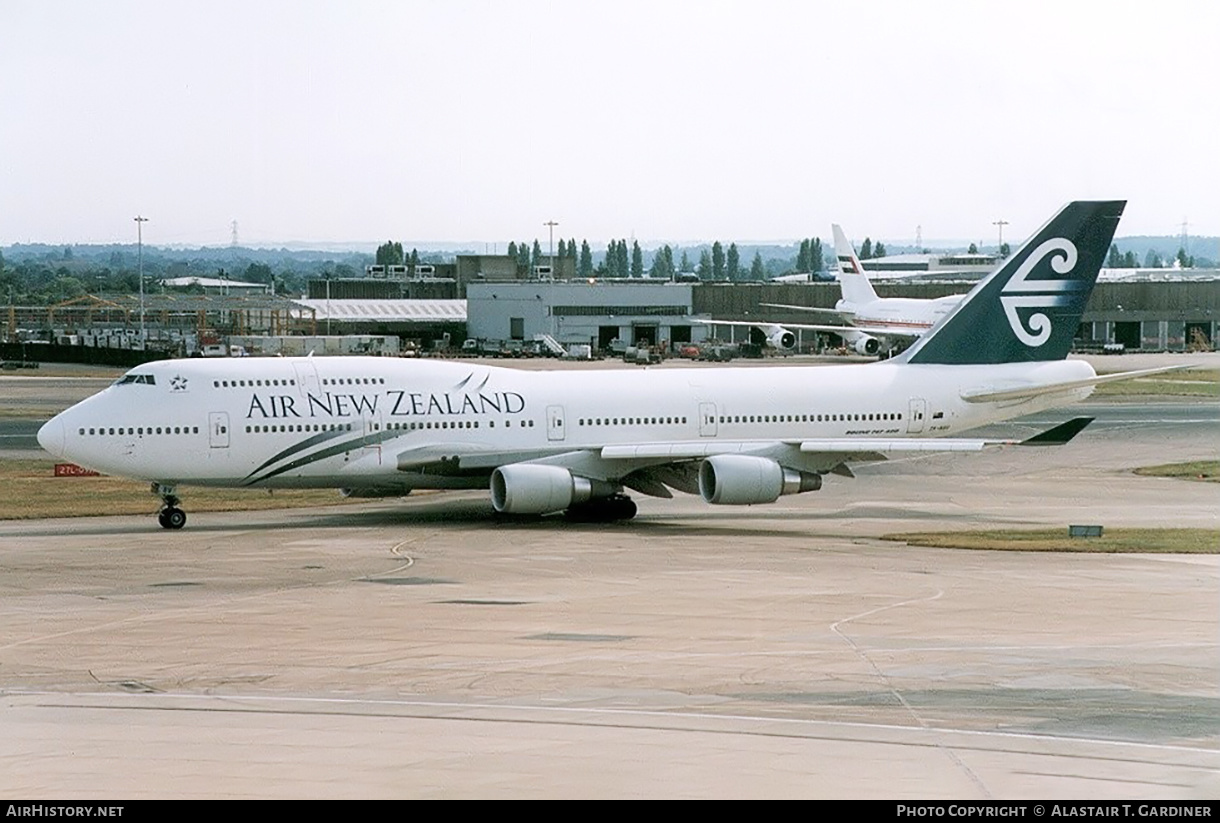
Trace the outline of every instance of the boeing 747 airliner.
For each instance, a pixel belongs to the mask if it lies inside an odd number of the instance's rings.
[[[59,414],[42,427],[37,439],[48,452],[105,473],[147,480],[163,502],[160,525],[175,530],[186,523],[177,490],[187,485],[262,488],[336,487],[359,496],[403,495],[414,489],[488,489],[496,512],[542,514],[564,511],[593,519],[627,519],[637,508],[624,490],[670,498],[672,489],[699,495],[709,504],[765,504],[786,495],[819,489],[827,473],[851,474],[848,464],[915,452],[980,450],[999,441],[957,437],[971,428],[1082,400],[1095,384],[1153,371],[1098,377],[1087,362],[1065,359],[1125,203],[1076,201],[1063,208],[1023,246],[901,355],[884,362],[848,366],[533,372],[464,363],[363,357],[316,357],[170,360],[135,367],[110,387]],[[1064,443],[1089,421],[1080,418],[1023,442],[1033,444]]]
[[[761,303],[765,307],[833,315],[842,321],[835,324],[805,324],[737,321],[706,321],[708,325],[748,326],[757,329],[770,347],[784,351],[793,349],[798,339],[792,330],[807,330],[834,333],[842,339],[845,345],[862,355],[879,355],[885,357],[930,330],[935,323],[961,302],[965,295],[949,295],[933,299],[911,298],[882,298],[877,295],[854,249],[839,225],[831,224],[839,268],[837,276],[842,296],[833,309],[785,304]]]

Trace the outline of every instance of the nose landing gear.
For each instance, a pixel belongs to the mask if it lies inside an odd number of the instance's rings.
[[[175,487],[154,483],[151,488],[152,493],[161,497],[163,505],[158,514],[158,522],[165,529],[177,530],[183,528],[186,522],[186,514],[179,506],[180,500],[175,493]]]

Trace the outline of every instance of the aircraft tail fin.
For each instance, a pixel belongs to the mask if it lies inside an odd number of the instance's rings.
[[[859,260],[853,247],[838,224],[832,224],[832,231],[834,239],[835,251],[839,266],[839,280],[844,301],[853,304],[863,304],[877,300],[878,296],[872,286]]]
[[[989,364],[1062,360],[1068,354],[1085,307],[1107,253],[1126,201],[1073,201],[1059,211],[996,270],[985,278],[950,312],[896,360],[923,364]]]

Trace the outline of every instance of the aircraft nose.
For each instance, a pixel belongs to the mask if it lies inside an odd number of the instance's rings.
[[[65,427],[61,416],[56,416],[42,426],[37,433],[37,439],[42,448],[56,457],[62,457],[65,443]]]

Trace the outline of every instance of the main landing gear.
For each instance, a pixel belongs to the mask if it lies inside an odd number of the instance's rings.
[[[158,514],[158,522],[165,529],[177,530],[183,528],[186,522],[186,514],[179,506],[180,500],[175,493],[175,487],[153,483],[151,492],[161,497],[163,505]]]
[[[637,514],[637,506],[631,498],[621,494],[617,494],[609,497],[592,499],[569,507],[565,513],[566,519],[577,522],[609,522],[632,519]]]

